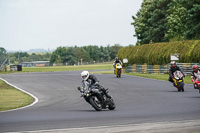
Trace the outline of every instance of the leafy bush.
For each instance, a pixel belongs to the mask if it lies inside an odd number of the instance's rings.
[[[156,65],[154,64],[160,65],[164,65],[170,62],[170,58],[171,54],[179,53],[179,62],[184,63],[200,63],[200,40],[189,40],[187,41],[181,41],[165,43],[157,43],[149,44],[138,46],[130,46],[122,48],[119,50],[117,56],[121,59],[127,58],[129,62],[129,64],[141,64],[146,63],[152,65]]]

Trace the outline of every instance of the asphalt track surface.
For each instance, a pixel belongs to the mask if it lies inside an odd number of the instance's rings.
[[[117,78],[111,74],[95,74],[100,81],[100,83],[109,88],[109,92],[113,97],[116,104],[116,109],[113,111],[108,110],[96,111],[80,97],[80,93],[76,88],[81,85],[80,71],[74,71],[72,72],[54,72],[32,73],[20,73],[0,75],[0,77],[12,84],[34,95],[39,99],[37,103],[30,107],[12,111],[4,112],[0,112],[0,132],[19,132],[28,131],[33,132],[46,131],[57,132],[63,129],[69,130],[71,132],[76,130],[73,129],[97,128],[102,129],[102,128],[111,127],[119,128],[119,124],[124,126],[137,124],[141,125],[140,128],[144,128],[145,123],[179,123],[183,121],[198,123],[195,127],[192,127],[190,131],[200,131],[200,95],[197,90],[193,89],[193,85],[185,84],[185,92],[179,92],[169,82],[149,79],[132,76],[122,75],[122,78]]]

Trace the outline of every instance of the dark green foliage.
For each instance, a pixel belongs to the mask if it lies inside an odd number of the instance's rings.
[[[138,45],[143,44],[147,44],[157,42],[161,42],[168,41],[165,37],[165,33],[167,32],[167,28],[166,27],[167,21],[166,17],[167,11],[169,8],[169,6],[168,6],[171,1],[172,0],[146,0],[142,3],[142,7],[141,8],[136,15],[136,17],[134,17],[133,16],[134,22],[131,24],[134,25],[136,34],[135,35],[138,39]]]
[[[142,4],[141,8],[138,12],[133,18],[134,22],[132,24],[135,28],[135,36],[137,37],[138,41],[136,45],[139,45],[152,43],[161,42],[178,41],[185,40],[200,39],[200,5],[200,0],[144,0]]]
[[[146,63],[152,65],[164,65],[169,63],[171,54],[180,53],[179,62],[184,63],[200,63],[200,40],[192,40],[190,41],[181,41],[165,43],[157,43],[145,45],[137,46],[133,46],[125,47],[120,49],[117,55],[120,59],[127,58],[129,62],[129,64],[142,64]]]

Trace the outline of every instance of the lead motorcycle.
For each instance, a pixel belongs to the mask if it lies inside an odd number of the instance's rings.
[[[114,110],[115,108],[115,103],[113,99],[114,98],[107,98],[103,91],[102,92],[103,86],[99,85],[95,86],[90,86],[90,83],[84,80],[83,82],[82,80],[82,87],[78,87],[78,89],[81,93],[81,97],[82,97],[97,111],[101,111],[102,109],[106,109],[108,108],[110,110]]]
[[[174,83],[173,83],[175,87],[176,87],[178,91],[180,91],[184,92],[184,84],[185,84],[183,72],[182,74],[181,71],[175,71],[173,75],[174,75],[173,78]]]
[[[115,74],[117,78],[120,78],[121,77],[122,69],[122,65],[120,63],[116,63],[115,68]]]

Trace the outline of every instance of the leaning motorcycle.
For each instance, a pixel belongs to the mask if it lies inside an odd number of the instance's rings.
[[[122,69],[122,65],[120,63],[116,63],[115,68],[115,74],[117,78],[120,78],[121,77]]]
[[[81,93],[81,97],[85,97],[83,98],[97,111],[102,111],[100,110],[108,108],[110,110],[114,110],[115,108],[115,103],[113,99],[114,98],[107,98],[103,91],[102,92],[103,86],[99,85],[91,87],[89,82],[85,81],[82,82],[82,88],[78,87],[78,89]]]
[[[181,71],[175,71],[173,75],[173,79],[174,83],[173,83],[175,87],[176,87],[178,91],[180,91],[184,92],[184,84],[185,84],[183,72],[182,74]]]
[[[199,94],[200,92],[200,75],[195,76],[197,77],[194,83],[194,87],[195,89],[199,89]]]

